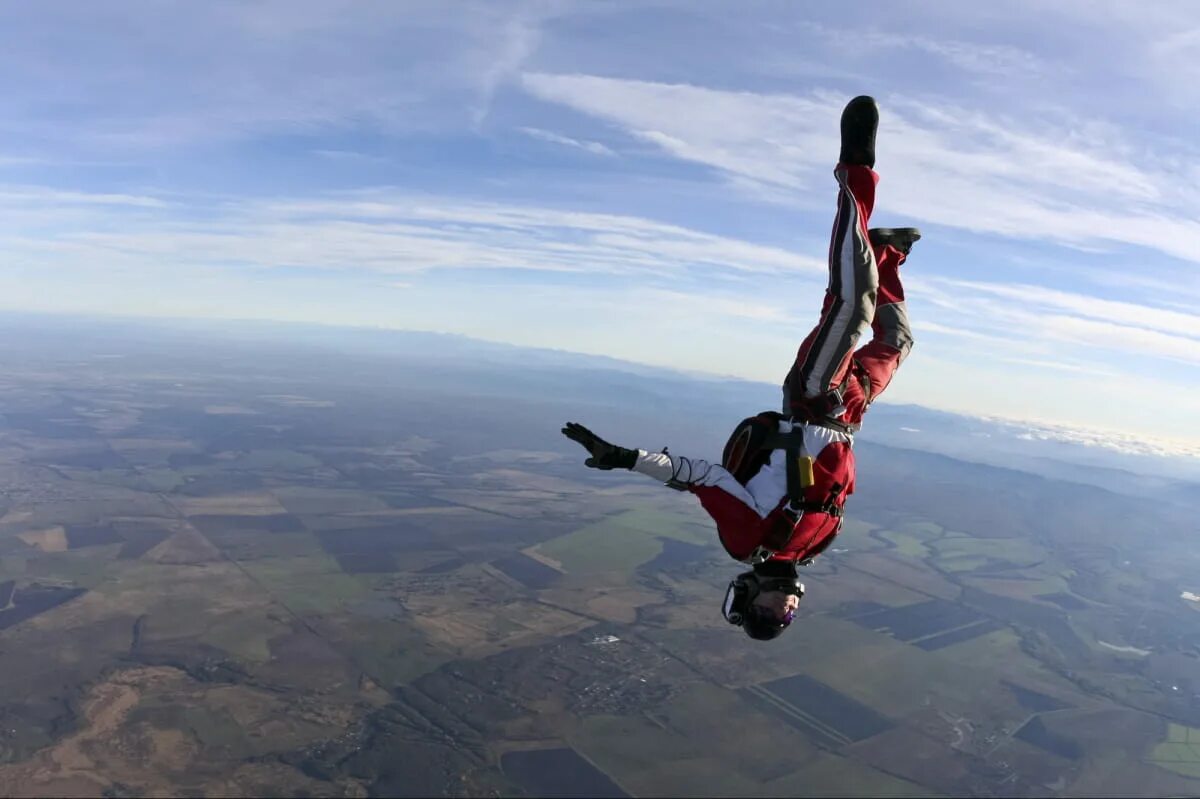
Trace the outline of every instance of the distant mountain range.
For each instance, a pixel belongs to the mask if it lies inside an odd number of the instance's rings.
[[[628,444],[649,448],[668,444],[700,454],[716,452],[738,418],[779,405],[779,386],[746,380],[712,377],[652,367],[607,357],[486,342],[458,335],[261,321],[149,320],[8,313],[0,315],[0,337],[19,347],[38,340],[49,346],[70,338],[81,357],[101,357],[113,344],[159,355],[168,347],[211,345],[214,339],[236,344],[258,344],[281,354],[294,349],[315,349],[382,359],[403,369],[413,390],[452,390],[480,397],[526,395],[535,390],[542,399],[568,402],[579,408],[579,420],[599,425]],[[889,404],[883,399],[872,409],[861,437],[875,444],[938,453],[960,460],[997,466],[1090,485],[1149,500],[1200,504],[1200,457],[1157,451],[1133,439],[1067,427],[961,415],[914,405]],[[653,410],[661,410],[662,423],[649,429],[621,410],[637,405],[639,417],[654,417]],[[522,381],[511,381],[512,370],[521,370]]]

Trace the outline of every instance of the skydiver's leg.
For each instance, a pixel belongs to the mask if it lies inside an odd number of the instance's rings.
[[[866,390],[861,402],[847,402],[847,421],[859,422],[866,406],[885,390],[899,366],[907,356],[913,344],[913,337],[909,323],[899,269],[906,259],[907,252],[890,243],[872,245],[878,269],[878,293],[874,316],[871,323],[873,339],[853,354],[853,368],[856,375],[867,384],[860,387]]]
[[[819,322],[801,345],[794,363],[784,383],[784,413],[801,417],[809,415],[816,400],[823,397],[844,381],[855,345],[876,316],[876,301],[880,278],[875,255],[868,238],[868,224],[873,208],[878,175],[867,165],[839,163],[834,172],[839,184],[838,209],[833,226],[829,256],[829,281]]]

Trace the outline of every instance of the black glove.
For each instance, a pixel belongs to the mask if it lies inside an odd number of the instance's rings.
[[[585,466],[602,470],[610,470],[616,468],[632,469],[637,459],[637,451],[613,445],[600,438],[580,424],[568,422],[561,432],[568,438],[584,447],[592,456],[585,461]]]

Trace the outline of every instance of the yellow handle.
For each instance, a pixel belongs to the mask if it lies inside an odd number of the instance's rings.
[[[801,486],[806,489],[814,485],[815,481],[813,468],[814,460],[811,456],[799,456],[800,478]]]

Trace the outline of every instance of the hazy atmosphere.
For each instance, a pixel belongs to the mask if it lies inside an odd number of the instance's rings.
[[[1200,328],[1200,2],[445,2],[350,0],[0,2],[0,779],[0,796],[624,797],[717,796],[1200,796]],[[871,171],[862,140],[878,102],[876,227],[919,227],[923,235],[865,233]],[[759,415],[744,437],[730,437],[737,421],[779,404],[792,363],[785,415]]]
[[[446,4],[289,1],[285,3],[7,3],[0,7],[0,85],[5,97],[0,136],[0,300],[7,308],[162,316],[281,319],[442,331],[775,382],[816,310],[828,235],[839,108],[850,95],[870,92],[881,100],[879,224],[918,224],[927,235],[906,271],[919,348],[891,398],[962,411],[1153,436],[1162,447],[1197,448],[1200,303],[1196,109],[1200,101],[1200,10],[1192,3],[913,3],[791,4],[531,2]]]

